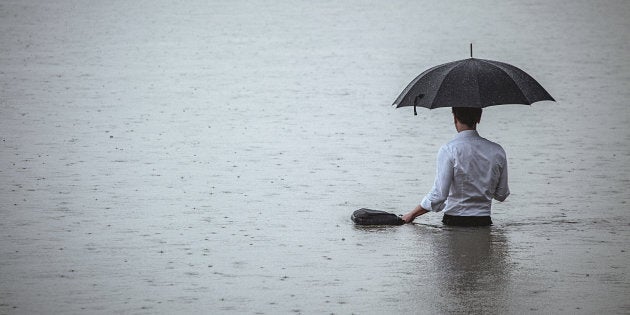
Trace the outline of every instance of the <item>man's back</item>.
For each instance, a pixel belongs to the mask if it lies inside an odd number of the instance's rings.
[[[444,145],[443,149],[453,168],[452,181],[444,212],[446,214],[460,216],[490,216],[491,200],[494,198],[502,202],[510,192],[507,185],[507,163],[505,151],[500,145],[479,136],[475,130],[461,131],[455,139]]]
[[[451,141],[440,148],[437,158],[437,172],[433,188],[422,201],[421,206],[428,211],[442,211],[446,214],[456,216],[490,216],[492,197],[502,202],[509,194],[507,183],[507,162],[504,150],[497,144],[479,136],[476,130],[467,130],[461,132]]]

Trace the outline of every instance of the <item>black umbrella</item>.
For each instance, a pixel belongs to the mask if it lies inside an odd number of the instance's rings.
[[[425,107],[431,109],[441,107],[470,107],[483,108],[489,106],[503,104],[522,104],[529,105],[536,102],[546,100],[555,101],[544,88],[529,75],[517,67],[502,62],[473,58],[471,46],[471,58],[452,62],[436,66],[425,71],[413,80],[403,91],[393,104],[397,108],[407,106],[414,106],[414,115],[418,106]]]

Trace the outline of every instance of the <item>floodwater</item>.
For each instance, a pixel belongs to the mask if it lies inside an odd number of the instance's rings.
[[[630,4],[626,1],[272,1],[4,1],[0,5],[0,313],[17,314],[57,313],[305,313],[373,314],[396,313],[630,313],[630,193]],[[358,228],[348,219],[353,210],[366,207],[403,213],[415,207],[432,185],[437,149],[455,135],[448,109],[422,110],[414,118],[411,108],[394,109],[389,105],[416,75],[430,66],[469,57],[468,44],[473,41],[476,57],[509,62],[529,72],[558,100],[526,106],[499,106],[486,109],[479,128],[481,135],[502,144],[508,153],[511,197],[494,205],[492,228],[443,228],[438,214],[426,214],[413,224],[397,227]]]

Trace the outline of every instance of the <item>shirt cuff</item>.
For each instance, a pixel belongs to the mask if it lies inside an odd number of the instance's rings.
[[[421,204],[420,204],[422,208],[428,211],[435,211],[432,208],[430,200],[426,197],[424,197],[421,202]]]
[[[510,194],[510,192],[508,191],[504,192],[506,193],[500,194],[496,194],[495,192],[494,199],[501,202],[503,202]]]

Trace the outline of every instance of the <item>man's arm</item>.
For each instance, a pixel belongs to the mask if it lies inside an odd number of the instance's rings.
[[[413,221],[416,217],[420,216],[430,211],[425,210],[421,205],[420,205],[419,205],[414,209],[408,213],[402,216],[402,219],[406,222],[404,223],[409,223]]]
[[[444,208],[448,195],[453,176],[453,162],[451,159],[446,147],[444,146],[438,151],[436,171],[436,176],[432,190],[424,197],[420,205],[416,206],[416,208],[403,216],[402,219],[407,223],[412,222],[417,217],[431,211],[439,212]]]
[[[504,160],[504,162],[496,188],[493,197],[497,200],[501,202],[505,200],[509,195],[510,193],[508,183],[508,173],[507,160]]]

